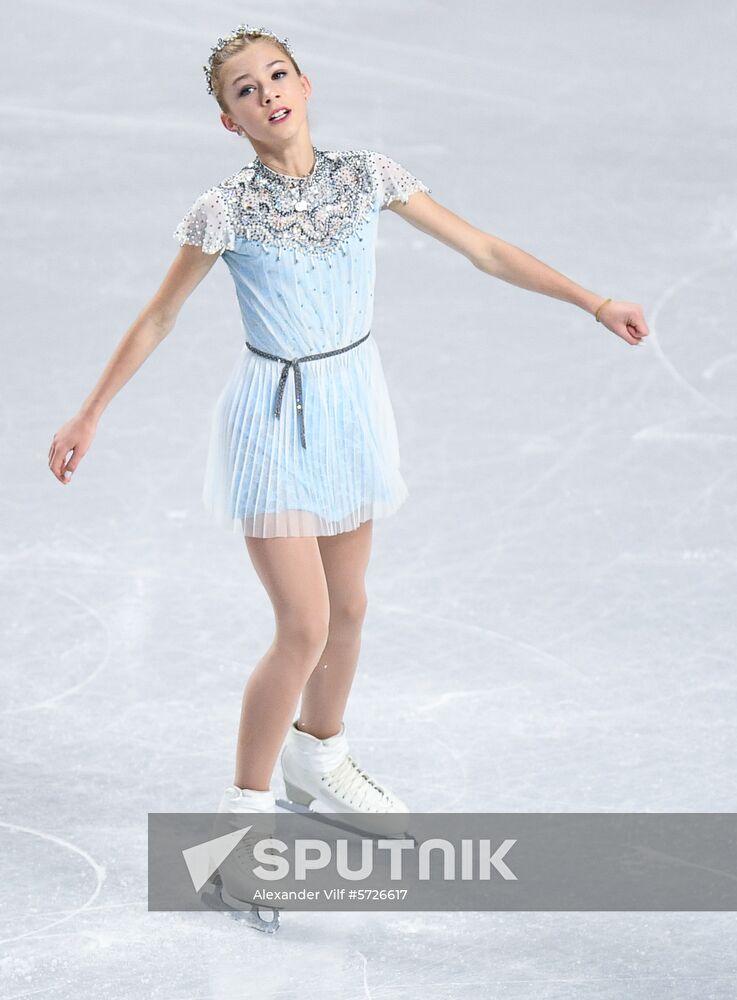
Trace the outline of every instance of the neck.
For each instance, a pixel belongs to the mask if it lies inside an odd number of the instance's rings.
[[[316,158],[312,142],[308,134],[297,139],[286,146],[279,148],[270,147],[260,142],[251,142],[261,163],[270,169],[289,176],[306,176],[310,174],[315,164]]]

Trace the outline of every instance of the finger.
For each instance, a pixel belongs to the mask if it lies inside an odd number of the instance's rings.
[[[633,333],[640,337],[646,337],[649,333],[649,329],[641,309],[638,305],[636,312],[628,319],[628,325],[631,329]]]
[[[63,460],[56,450],[52,461],[49,466],[55,478],[60,479],[61,477],[61,467]]]
[[[629,344],[636,344],[640,341],[633,337],[626,326],[619,326],[616,331],[620,337],[624,340]]]
[[[60,482],[65,483],[66,481],[63,476],[63,472],[66,461],[66,453],[56,456],[53,469],[54,474]]]
[[[66,484],[71,478],[72,472],[69,467],[71,459],[69,458],[70,452],[67,452],[62,463],[60,471],[61,473],[61,480]],[[73,451],[71,451],[71,455],[73,456]]]
[[[636,324],[641,331],[643,336],[647,336],[650,331],[647,323],[642,312],[641,307],[636,320]]]

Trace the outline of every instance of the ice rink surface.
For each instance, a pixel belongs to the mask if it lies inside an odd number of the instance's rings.
[[[270,7],[178,1],[26,2],[6,9],[2,44],[3,204],[3,624],[0,992],[6,997],[196,1000],[210,998],[587,1000],[733,998],[737,992],[736,915],[716,912],[293,913],[272,939],[215,914],[146,912],[146,813],[213,810],[231,773],[243,684],[273,637],[272,609],[239,538],[209,523],[200,498],[210,413],[244,340],[231,279],[219,263],[185,305],[175,330],[110,405],[71,486],[63,487],[46,467],[51,437],[86,398],[122,335],[157,288],[177,250],[170,232],[198,194],[252,158],[252,147],[224,130],[200,69],[217,37],[244,20],[287,36],[312,84],[311,138],[322,149],[371,148],[393,157],[430,185],[434,198],[476,226],[526,250],[595,293],[642,304],[652,335],[633,348],[574,306],[493,279],[388,211],[381,216],[374,324],[393,401],[409,498],[395,516],[375,523],[361,658],[345,721],[356,759],[419,812],[734,812],[737,392],[737,111],[734,103],[737,8],[733,2],[523,2],[294,3]]]

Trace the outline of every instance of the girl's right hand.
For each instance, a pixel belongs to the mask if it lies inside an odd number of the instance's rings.
[[[48,463],[50,470],[59,481],[66,485],[71,481],[71,474],[75,471],[81,460],[90,448],[96,432],[96,421],[87,417],[77,415],[66,423],[55,433],[49,450]],[[73,453],[71,459],[66,459],[70,452]]]

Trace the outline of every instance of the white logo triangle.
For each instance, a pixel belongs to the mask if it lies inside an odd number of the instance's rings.
[[[243,828],[183,850],[183,854],[195,891],[198,892],[225,858],[229,855],[251,826]]]

